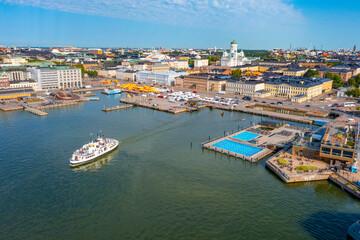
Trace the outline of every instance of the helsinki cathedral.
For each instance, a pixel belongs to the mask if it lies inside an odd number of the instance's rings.
[[[223,55],[221,59],[221,66],[227,66],[231,67],[244,65],[248,63],[248,59],[245,56],[244,52],[242,50],[239,54],[237,51],[237,42],[235,41],[235,37],[234,39],[231,43],[230,48],[230,54],[226,51],[223,52]]]

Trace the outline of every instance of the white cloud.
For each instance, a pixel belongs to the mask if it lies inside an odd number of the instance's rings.
[[[104,16],[141,21],[163,23],[174,25],[180,25],[193,26],[234,28],[246,25],[253,27],[259,25],[264,27],[294,24],[300,22],[303,18],[301,12],[290,5],[288,0],[55,0],[0,0],[0,2],[23,5],[75,13]]]

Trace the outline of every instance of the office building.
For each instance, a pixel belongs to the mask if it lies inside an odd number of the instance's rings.
[[[75,88],[82,87],[82,82],[81,69],[68,66],[53,66],[55,67],[43,68],[29,68],[38,84],[38,87],[41,91],[42,89],[69,88]]]
[[[143,82],[149,84],[155,84],[166,85],[170,86],[175,84],[175,78],[183,75],[187,75],[189,73],[185,72],[178,72],[170,71],[156,72],[144,70],[145,71],[140,71],[136,72],[136,80],[139,82]]]
[[[194,62],[194,67],[204,67],[209,65],[209,60],[207,59],[195,59]]]

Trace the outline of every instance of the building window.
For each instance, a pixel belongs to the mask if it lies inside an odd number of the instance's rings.
[[[331,150],[330,148],[323,147],[321,151],[322,153],[326,154],[330,154]]]
[[[349,151],[343,151],[343,157],[349,158],[353,158],[353,152]]]
[[[332,151],[332,155],[337,156],[341,156],[341,150],[337,149],[333,149]]]

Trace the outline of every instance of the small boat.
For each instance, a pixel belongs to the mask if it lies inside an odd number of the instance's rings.
[[[108,90],[110,89],[105,89],[104,93],[107,95],[111,95],[120,94],[122,91],[120,89],[116,89]]]
[[[97,136],[99,137],[94,141],[90,138],[90,143],[86,144],[81,148],[77,150],[73,153],[71,158],[70,161],[70,166],[73,167],[79,166],[85,164],[92,162],[96,159],[114,150],[118,147],[119,143],[117,140],[109,138],[104,138],[102,134],[101,133]]]
[[[245,121],[245,118],[242,118],[242,121]]]

